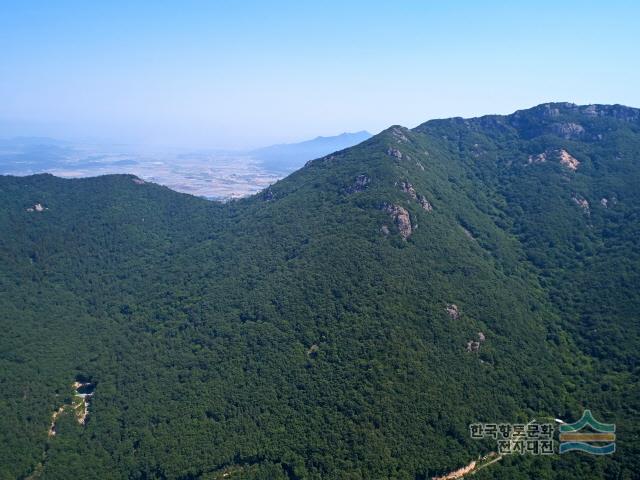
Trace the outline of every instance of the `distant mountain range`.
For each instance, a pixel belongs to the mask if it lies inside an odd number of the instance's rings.
[[[314,139],[297,143],[283,144],[279,144],[261,148],[248,152],[251,156],[261,161],[266,170],[288,174],[300,168],[308,161],[358,144],[368,139],[373,135],[366,131],[360,131],[353,133],[343,133],[339,135],[325,137],[319,136]]]

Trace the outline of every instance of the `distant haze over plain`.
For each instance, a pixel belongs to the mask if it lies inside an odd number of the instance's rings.
[[[67,178],[77,178],[113,174],[133,174],[144,180],[164,185],[177,191],[217,200],[226,200],[256,193],[302,166],[308,161],[357,144],[371,137],[366,130],[354,133],[343,133],[337,136],[325,137],[320,136],[304,142],[274,145],[250,151],[236,151],[165,148],[142,148],[129,145],[81,144],[44,137],[30,137],[0,138],[0,175],[22,176],[40,173],[48,173]]]

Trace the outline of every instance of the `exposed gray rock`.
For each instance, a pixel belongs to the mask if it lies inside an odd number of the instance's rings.
[[[528,164],[540,164],[552,160],[556,161],[565,167],[575,172],[581,163],[565,149],[549,149],[544,152],[537,154],[528,156]]]
[[[581,113],[593,117],[603,117],[607,116],[626,121],[635,121],[640,120],[640,109],[618,105],[588,105],[581,108]]]
[[[406,193],[410,195],[413,199],[417,199],[417,194],[415,189],[413,185],[407,181],[401,181],[400,184],[401,190]]]
[[[556,117],[560,115],[560,109],[549,104],[545,104],[547,105],[544,105],[545,110],[543,114],[544,116],[551,117],[551,118]]]
[[[564,149],[560,149],[559,154],[559,160],[562,165],[574,171],[577,169],[580,164],[580,162],[572,156]]]
[[[478,332],[478,341],[480,342],[484,342],[486,338],[483,332]]]
[[[387,154],[394,157],[398,159],[402,159],[403,157],[403,155],[401,151],[396,148],[392,147],[389,147],[387,151]]]
[[[472,340],[467,341],[466,351],[468,352],[472,352],[474,353],[479,351],[480,346],[480,342]]]
[[[590,215],[590,207],[589,203],[585,198],[578,194],[573,194],[572,199],[583,211],[586,215]]]
[[[584,127],[579,124],[571,122],[566,123],[558,123],[551,125],[552,131],[558,135],[563,137],[566,139],[571,139],[580,137],[585,131]]]
[[[26,209],[29,212],[42,212],[48,209],[45,207],[40,203],[36,203],[33,207],[30,207]]]
[[[609,117],[627,121],[636,121],[640,120],[640,109],[621,105],[593,105],[581,106],[571,103],[564,102],[562,103],[552,103],[544,104],[529,110],[517,112],[511,116],[516,119],[528,115],[532,113],[544,117],[553,118],[568,114],[581,114],[593,117]]]
[[[358,175],[354,181],[352,185],[348,186],[345,190],[349,194],[353,193],[360,192],[366,189],[371,182],[370,176],[362,175]]]
[[[410,216],[407,210],[401,206],[385,204],[384,209],[387,212],[392,215],[394,222],[398,228],[401,236],[406,240],[412,233],[412,226]]]
[[[391,133],[396,140],[400,143],[406,143],[410,141],[406,135],[407,132],[408,134],[408,129],[399,126],[395,126],[391,128]]]
[[[456,320],[460,318],[460,314],[459,309],[456,304],[448,304],[445,308],[445,310],[449,315],[452,319]]]
[[[387,225],[382,225],[380,229],[381,233],[386,236],[389,235],[390,231]]]
[[[594,117],[598,115],[597,106],[595,105],[588,105],[582,111],[585,115]]]
[[[412,199],[416,200],[425,211],[430,212],[434,209],[433,208],[429,201],[422,195],[419,195],[414,187],[410,182],[406,181],[400,181],[399,183],[400,187],[403,192],[408,194]]]
[[[528,158],[528,164],[536,164],[545,163],[547,160],[547,156],[546,152],[545,152],[534,155],[530,155]]]
[[[418,199],[419,202],[421,206],[425,211],[430,212],[434,209],[433,208],[429,201],[423,196],[421,194]]]
[[[607,198],[603,198],[600,200],[600,204],[605,208],[608,208],[608,202],[609,202]]]

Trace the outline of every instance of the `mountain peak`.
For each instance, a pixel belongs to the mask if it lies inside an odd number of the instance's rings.
[[[630,123],[640,122],[640,109],[621,105],[606,105],[600,104],[578,105],[567,102],[551,102],[520,110],[507,115],[500,115],[496,114],[470,118],[455,117],[446,119],[430,120],[414,128],[413,132],[438,134],[442,135],[445,130],[451,134],[451,126],[457,129],[478,131],[488,128],[497,128],[506,133],[510,131],[523,138],[532,138],[544,135],[553,135],[567,139],[575,139],[579,138],[595,140],[600,139],[607,128],[601,121],[614,120]]]
[[[618,104],[595,104],[579,105],[568,102],[547,102],[525,109],[521,109],[506,115],[492,114],[476,117],[453,117],[429,120],[421,124],[413,129],[419,131],[424,127],[434,122],[464,123],[485,121],[489,119],[507,121],[511,119],[527,118],[552,119],[564,116],[583,116],[587,118],[608,117],[628,121],[635,121],[640,120],[640,109]]]
[[[536,115],[541,117],[554,118],[564,115],[583,115],[587,117],[610,117],[630,121],[640,119],[640,109],[618,104],[596,104],[578,105],[574,103],[566,102],[550,102],[541,104],[531,108],[517,111],[508,116],[515,117],[526,115]]]

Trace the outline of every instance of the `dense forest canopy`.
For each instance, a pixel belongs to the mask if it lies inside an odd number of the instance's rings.
[[[0,178],[0,478],[76,478],[186,479],[243,478],[425,479],[451,471],[496,448],[491,442],[470,439],[471,422],[527,422],[537,417],[576,421],[587,407],[601,420],[617,425],[617,452],[604,458],[577,453],[548,456],[510,456],[477,473],[477,479],[632,479],[640,472],[640,364],[640,110],[621,106],[546,104],[510,115],[430,121],[412,130],[394,126],[359,145],[316,160],[256,196],[223,204],[206,201],[125,175],[69,180],[46,175]]]

